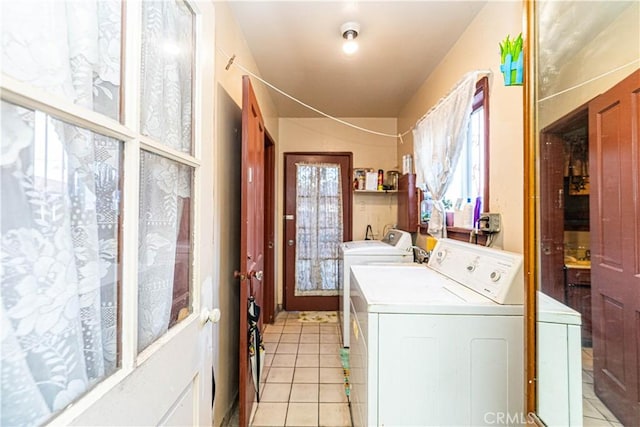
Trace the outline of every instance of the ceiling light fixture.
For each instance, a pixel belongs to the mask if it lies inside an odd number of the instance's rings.
[[[351,55],[358,50],[358,44],[355,40],[359,33],[360,29],[360,25],[355,22],[347,22],[341,26],[341,30],[342,36],[345,40],[343,44],[343,50],[347,55]]]

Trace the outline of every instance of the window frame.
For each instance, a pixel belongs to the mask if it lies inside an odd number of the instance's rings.
[[[490,212],[489,206],[490,196],[489,184],[490,162],[490,121],[489,98],[489,79],[487,75],[476,82],[475,90],[472,102],[472,107],[470,115],[482,107],[483,111],[483,120],[484,128],[483,137],[484,139],[483,143],[484,157],[482,185],[483,185],[482,204],[482,212]],[[456,238],[455,234],[457,230],[465,233],[462,240],[468,240],[468,229],[456,226],[447,226],[447,232],[449,237]],[[419,230],[421,234],[427,235],[428,222],[424,222],[420,219],[420,226]],[[424,193],[421,189],[419,192],[419,208],[424,197]]]
[[[483,111],[484,133],[484,154],[483,179],[482,212],[489,212],[490,191],[489,190],[490,156],[490,132],[489,89],[489,80],[486,75],[477,82],[472,105],[472,114],[482,107]]]
[[[191,97],[192,95],[192,148],[190,153],[180,152],[142,133],[140,120],[141,14],[142,3],[122,1],[121,6],[121,32],[119,114],[117,119],[76,104],[71,100],[6,75],[0,70],[0,99],[58,120],[122,142],[122,157],[120,179],[122,190],[119,224],[118,257],[119,262],[117,300],[119,305],[117,318],[118,352],[117,370],[99,381],[65,408],[52,413],[46,423],[66,423],[120,384],[146,361],[162,349],[163,345],[198,320],[202,297],[200,282],[200,247],[202,183],[203,107],[202,89],[204,81],[202,64],[205,60],[202,14],[196,0],[180,0],[193,12],[193,40]],[[176,324],[142,351],[138,353],[138,254],[140,179],[141,154],[144,150],[192,168],[192,194],[190,202],[190,288],[189,316]]]

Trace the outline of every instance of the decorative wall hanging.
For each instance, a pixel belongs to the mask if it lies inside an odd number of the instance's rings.
[[[520,33],[517,38],[512,40],[508,34],[506,39],[499,43],[501,59],[501,64],[500,69],[504,77],[504,84],[507,86],[523,84],[523,55],[522,51],[523,45],[522,33]]]

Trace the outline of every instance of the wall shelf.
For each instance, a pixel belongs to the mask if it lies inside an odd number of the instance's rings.
[[[396,190],[353,190],[354,194],[396,194],[399,192]]]

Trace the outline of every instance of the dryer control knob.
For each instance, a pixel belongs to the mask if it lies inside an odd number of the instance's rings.
[[[490,279],[494,282],[500,281],[499,280],[501,276],[500,272],[496,271],[493,271],[490,275]]]
[[[438,263],[442,263],[442,262],[445,258],[447,253],[446,250],[438,250],[435,255],[436,256],[436,260]]]
[[[475,263],[472,263],[468,264],[466,268],[468,272],[472,272],[476,269],[476,265]]]

